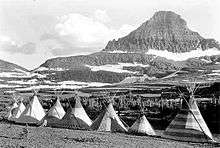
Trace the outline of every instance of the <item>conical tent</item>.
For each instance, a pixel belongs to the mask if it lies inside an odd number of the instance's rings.
[[[16,122],[21,123],[32,124],[36,124],[40,122],[43,118],[45,115],[45,114],[44,110],[39,101],[36,95],[34,95],[30,102],[23,113],[21,115],[16,121]]]
[[[72,111],[74,109],[70,106],[67,111],[63,118],[62,119],[57,121],[56,123],[57,124],[53,126],[55,127],[59,127],[73,129],[89,129],[88,123],[87,125],[85,122],[78,118],[76,118]]]
[[[196,120],[198,121],[200,126],[202,129],[202,130],[204,133],[205,134],[211,139],[213,140],[213,137],[205,121],[204,120],[198,107],[195,100],[193,99],[194,98],[190,99],[189,103],[191,108],[191,112],[195,115]],[[188,128],[188,125],[187,126]]]
[[[26,108],[22,102],[20,102],[18,106],[18,107],[13,110],[13,114],[11,118],[11,120],[15,121],[15,123],[18,118],[19,118]]]
[[[73,109],[72,110],[72,114],[77,118],[78,118],[84,122],[89,126],[91,126],[92,122],[92,121],[87,114],[84,109],[81,103],[79,98],[77,97],[75,101],[75,105]]]
[[[116,132],[127,132],[127,128],[126,127],[123,123],[123,122],[116,113],[113,107],[112,103],[110,103],[106,109],[101,113],[93,123],[91,126],[91,129],[99,131],[103,131]]]
[[[17,102],[14,102],[9,111],[7,115],[8,120],[12,120],[13,118],[13,113],[14,111],[18,106]]]
[[[128,131],[131,133],[141,134],[152,135],[156,135],[155,132],[145,116],[146,115],[141,115],[129,129]]]
[[[47,126],[52,126],[56,125],[57,122],[63,118],[66,112],[64,110],[58,98],[56,102],[53,106],[52,106],[48,112],[43,120],[46,120],[47,122]]]
[[[53,106],[52,106],[50,110],[48,111],[47,116],[50,117],[50,116],[55,117],[59,119],[62,119],[65,114],[65,112],[58,98],[56,102]]]
[[[188,104],[188,108],[184,109],[180,109],[182,110],[180,112],[170,124],[165,131],[164,134],[165,135],[169,138],[182,141],[201,142],[214,142],[212,135],[203,118],[195,101],[191,98]]]

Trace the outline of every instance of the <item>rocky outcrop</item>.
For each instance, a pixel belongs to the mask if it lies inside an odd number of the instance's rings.
[[[148,51],[148,49],[166,50],[168,51],[178,53],[183,52],[187,52],[192,50],[196,50],[197,48],[201,48],[204,50],[208,48],[215,47],[220,49],[219,44],[213,39],[205,39],[198,34],[198,33],[191,30],[187,27],[187,23],[180,16],[173,12],[169,11],[160,11],[156,12],[152,18],[144,23],[138,28],[125,37],[119,38],[116,42],[116,40],[109,41],[107,45],[103,51],[113,51],[117,50],[133,52],[144,51]]]

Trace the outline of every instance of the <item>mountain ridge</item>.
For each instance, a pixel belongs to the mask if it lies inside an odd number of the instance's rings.
[[[184,52],[188,52],[192,50],[197,50],[195,49],[200,48],[205,51],[207,48],[212,48],[214,47],[220,50],[220,46],[219,46],[218,42],[213,39],[206,39],[199,35],[199,33],[193,31],[188,28],[186,21],[182,19],[179,15],[171,11],[159,11],[154,14],[153,17],[148,20],[135,30],[130,33],[126,36],[118,39],[117,41],[114,39],[108,43],[103,51],[113,51],[117,50],[126,51],[148,51],[148,49],[165,50],[178,53]]]

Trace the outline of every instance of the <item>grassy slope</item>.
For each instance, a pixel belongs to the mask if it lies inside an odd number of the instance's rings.
[[[174,141],[151,137],[145,136],[136,136],[119,133],[98,132],[92,131],[72,130],[64,129],[60,129],[44,127],[31,127],[25,128],[24,126],[4,124],[0,124],[0,147],[150,147],[161,147],[165,148],[176,147],[180,148],[185,147],[204,147],[208,145],[200,144],[191,144],[182,142],[178,142]],[[26,135],[25,132],[27,129],[28,133]]]

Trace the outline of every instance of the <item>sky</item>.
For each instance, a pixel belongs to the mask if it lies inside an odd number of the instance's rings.
[[[99,51],[105,47],[109,40],[117,39],[126,35],[133,30],[152,17],[154,13],[161,10],[172,11],[180,15],[186,21],[188,26],[191,30],[199,32],[202,37],[209,38],[214,38],[218,41],[220,41],[220,30],[219,32],[220,21],[219,17],[220,11],[220,0],[107,0],[24,0],[0,0],[0,59],[8,61],[19,65],[30,70],[36,68],[50,58],[65,56],[69,56],[87,54]]]

